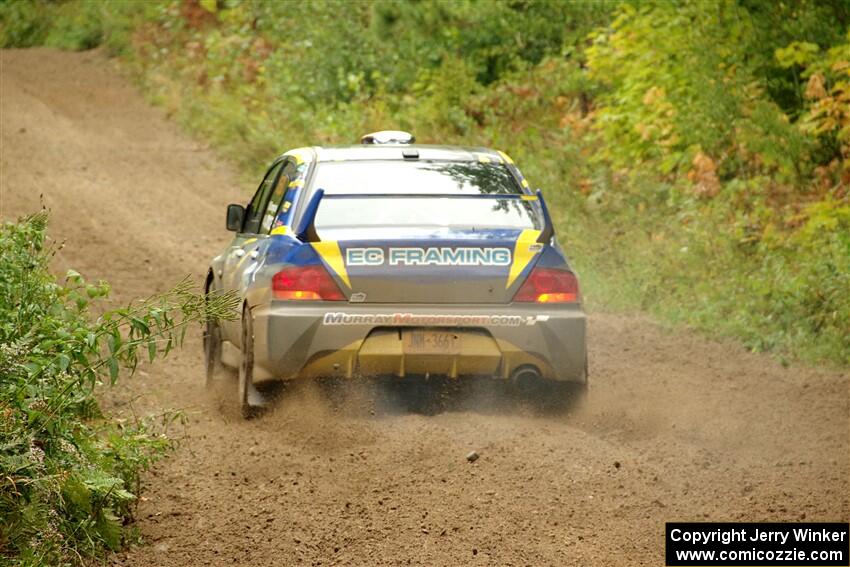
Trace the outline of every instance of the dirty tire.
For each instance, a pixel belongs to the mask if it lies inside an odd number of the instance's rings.
[[[250,419],[259,415],[261,408],[250,404],[250,391],[253,385],[254,365],[254,359],[253,342],[254,338],[253,329],[253,321],[250,311],[247,306],[243,309],[242,324],[242,355],[239,368],[238,379],[237,401],[242,417],[246,419]]]
[[[221,368],[221,330],[217,321],[211,319],[206,322],[203,335],[204,362],[205,370],[205,383],[208,388],[214,384],[215,379]]]

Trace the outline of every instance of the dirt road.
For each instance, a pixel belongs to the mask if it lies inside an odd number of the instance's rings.
[[[137,566],[254,565],[663,565],[663,522],[678,520],[850,520],[850,375],[797,366],[785,369],[768,356],[749,354],[736,344],[708,341],[693,332],[667,332],[644,317],[593,313],[590,320],[591,399],[582,410],[566,415],[537,416],[511,404],[471,405],[429,416],[382,406],[370,411],[336,411],[309,389],[285,397],[272,415],[246,423],[218,396],[204,392],[197,332],[183,351],[109,392],[110,405],[120,408],[131,402],[148,412],[167,407],[182,408],[192,417],[178,450],[147,476],[147,490],[137,523],[146,544],[112,558],[116,564]],[[201,279],[208,259],[225,245],[224,210],[227,202],[246,199],[252,188],[239,183],[235,171],[200,142],[189,138],[140,96],[101,54],[33,50],[2,52],[2,148],[0,152],[0,217],[7,219],[39,209],[39,194],[52,210],[52,237],[67,242],[56,263],[111,282],[119,301],[165,289],[188,274]],[[474,464],[464,459],[471,449],[482,455]]]

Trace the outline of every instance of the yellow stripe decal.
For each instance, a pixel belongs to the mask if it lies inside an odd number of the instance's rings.
[[[530,229],[525,229],[520,234],[516,242],[514,251],[513,260],[510,269],[506,286],[506,290],[512,285],[542,247],[536,242],[542,232],[540,230]]]
[[[287,227],[285,226],[278,226],[273,229],[270,233],[272,235],[285,235],[287,232]]]
[[[522,195],[521,198],[522,200],[527,201],[535,201],[537,200],[537,196],[535,195]]]
[[[304,179],[298,179],[291,181],[288,186],[289,187],[291,188],[302,187],[304,183]]]
[[[312,243],[313,248],[319,254],[322,259],[336,274],[346,285],[349,288],[351,288],[349,277],[347,273],[340,247],[336,241],[322,241]]]
[[[514,164],[514,162],[506,153],[502,151],[498,151],[499,155],[509,164]]]
[[[527,180],[523,178],[521,183],[524,188],[528,188],[529,186],[529,184]]]
[[[246,239],[243,243],[243,246],[246,245],[250,244],[258,240],[256,239],[258,238],[248,238],[250,239]]]

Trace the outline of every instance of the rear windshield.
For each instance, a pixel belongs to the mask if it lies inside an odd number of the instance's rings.
[[[431,194],[436,193],[463,194],[521,194],[522,189],[504,165],[495,163],[440,161],[361,160],[363,161],[323,162],[319,164],[312,185],[314,189],[323,189],[327,193],[378,193],[391,194],[406,193]]]
[[[485,229],[512,229],[541,228],[536,201],[477,197],[464,198],[441,196],[427,197],[401,196],[397,197],[330,198],[323,199],[317,212],[315,223],[317,229],[388,227],[443,228],[480,230]]]

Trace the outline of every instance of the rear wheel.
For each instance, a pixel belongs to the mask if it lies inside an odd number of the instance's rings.
[[[254,370],[254,346],[253,319],[247,306],[243,309],[242,324],[242,354],[238,378],[238,396],[237,400],[242,416],[247,419],[257,416],[262,411],[262,406],[251,399],[256,397],[253,384]]]
[[[221,329],[217,320],[212,319],[208,319],[203,334],[204,361],[205,369],[205,382],[207,387],[211,387],[221,366],[221,346],[222,342],[221,335]]]

